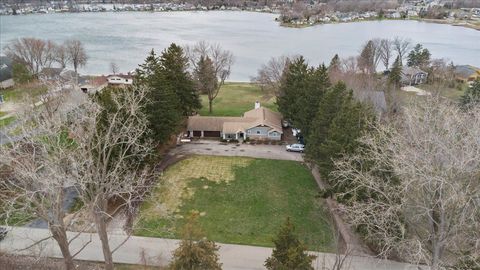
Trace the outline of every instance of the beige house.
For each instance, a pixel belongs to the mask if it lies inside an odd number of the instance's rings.
[[[250,138],[256,140],[281,140],[283,132],[281,122],[282,118],[280,114],[263,107],[257,102],[254,109],[244,113],[243,117],[220,117],[198,116],[192,116],[188,118],[187,128],[189,137],[219,137],[227,140],[229,139],[233,139],[237,140]]]

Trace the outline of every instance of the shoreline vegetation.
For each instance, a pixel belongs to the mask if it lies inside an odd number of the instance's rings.
[[[309,23],[305,23],[301,24],[286,22],[279,22],[280,27],[293,28],[306,28],[319,25],[339,24],[352,23],[364,22],[379,21],[414,21],[430,23],[438,24],[442,24],[468,28],[480,31],[480,21],[451,20],[445,19],[432,19],[424,18],[415,17],[411,18],[401,19],[388,18],[384,18],[380,19],[376,18],[372,19],[358,19],[344,22],[340,21],[321,22]]]
[[[313,26],[331,24],[353,23],[371,21],[414,21],[449,25],[468,28],[480,31],[480,20],[467,20],[435,19],[415,17],[405,18],[372,18],[356,19],[348,21],[321,21],[310,23],[281,22],[280,18],[276,16],[275,21],[278,22],[280,27],[293,28],[305,28]],[[14,15],[10,14],[0,14],[0,17],[5,16],[14,16],[36,14],[53,14],[76,13],[88,13],[111,12],[157,12],[161,13],[176,12],[193,12],[198,11],[202,12],[221,11],[244,12],[266,13],[280,15],[280,13],[271,10],[259,9],[217,9],[213,10],[195,9],[190,9],[188,10],[131,10],[133,11],[125,10],[119,10],[93,11],[71,12],[30,13]]]

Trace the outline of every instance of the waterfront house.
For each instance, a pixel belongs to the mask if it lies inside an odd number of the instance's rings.
[[[401,76],[401,83],[404,85],[416,85],[425,83],[427,79],[428,75],[428,73],[424,71],[417,67],[402,67]]]
[[[120,87],[125,87],[133,84],[133,76],[129,74],[118,74],[114,75],[110,75],[107,77],[107,81],[109,86]]]
[[[187,126],[188,136],[191,137],[212,137],[221,138],[227,140],[253,139],[256,140],[281,140],[283,132],[281,123],[282,117],[280,113],[272,111],[261,106],[259,102],[255,102],[255,108],[244,113],[243,117],[222,117],[198,116],[192,116],[188,118]]]
[[[454,71],[456,80],[466,83],[470,83],[476,80],[476,79],[480,79],[480,68],[468,65],[458,65],[457,67],[456,65]]]

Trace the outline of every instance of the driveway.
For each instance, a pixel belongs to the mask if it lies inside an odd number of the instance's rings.
[[[284,160],[303,161],[303,156],[301,153],[287,152],[284,145],[255,145],[245,144],[223,143],[219,141],[211,140],[200,140],[182,144],[171,150],[169,154],[177,156],[188,155],[205,155],[228,156],[238,156],[258,158]]]

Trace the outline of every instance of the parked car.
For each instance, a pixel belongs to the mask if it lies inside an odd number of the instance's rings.
[[[2,227],[0,227],[0,241],[2,241],[5,237],[6,236],[8,231],[7,230],[6,228]]]
[[[303,153],[304,151],[304,145],[302,144],[290,144],[292,145],[287,145],[286,147],[286,151],[291,152],[299,152]]]

